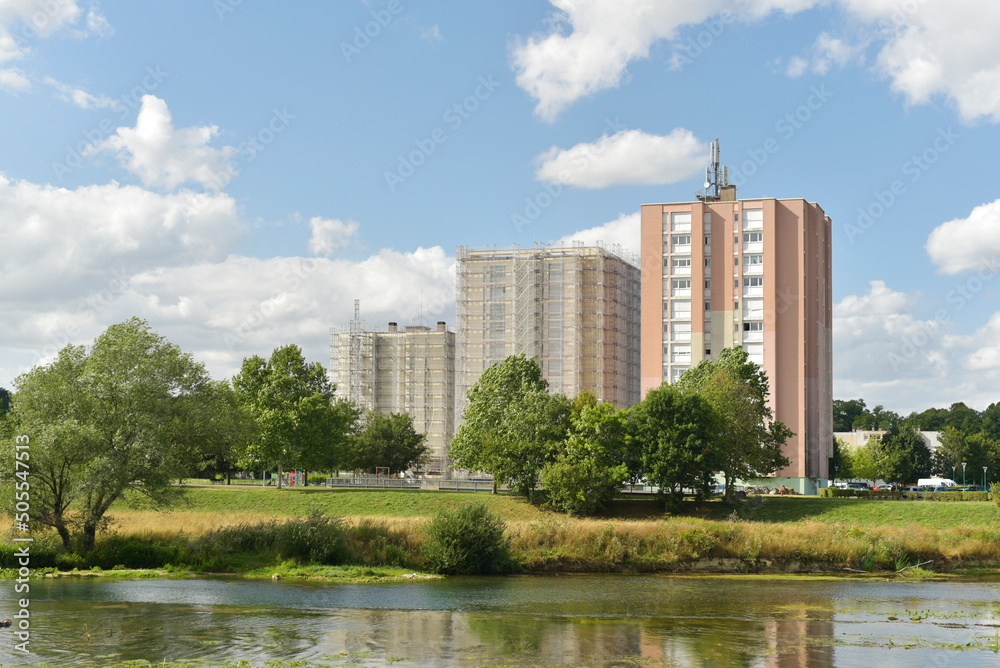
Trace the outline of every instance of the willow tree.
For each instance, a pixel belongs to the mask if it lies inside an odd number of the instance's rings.
[[[109,327],[90,347],[66,346],[50,364],[36,367],[15,381],[15,391],[0,458],[0,478],[14,481],[14,450],[17,436],[28,437],[30,501],[29,525],[55,528],[67,550],[75,543],[81,552],[90,552],[110,506],[132,489],[161,504],[171,500],[177,492],[169,482],[190,463],[191,446],[200,440],[192,431],[204,427],[204,420],[193,415],[199,397],[211,391],[211,383],[203,366],[150,329],[147,322],[136,318]],[[6,492],[10,495],[13,482],[8,482]]]

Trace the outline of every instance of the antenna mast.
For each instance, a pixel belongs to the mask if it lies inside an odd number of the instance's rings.
[[[728,179],[728,167],[720,165],[721,160],[720,143],[718,137],[711,143],[710,154],[710,163],[706,168],[704,188],[703,192],[696,193],[696,197],[703,202],[720,200],[720,188],[725,188],[729,186]]]

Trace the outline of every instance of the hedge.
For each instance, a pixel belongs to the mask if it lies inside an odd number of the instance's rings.
[[[905,497],[902,491],[876,491],[827,487],[818,490],[818,496],[825,498],[856,498],[878,500],[901,500],[905,498],[913,500],[917,498],[915,494]],[[992,494],[985,492],[934,492],[926,491],[921,493],[924,500],[954,501],[988,501],[994,498]]]

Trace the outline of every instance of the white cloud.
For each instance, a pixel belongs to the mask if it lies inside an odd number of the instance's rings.
[[[236,148],[228,146],[218,150],[207,144],[220,133],[217,126],[204,126],[177,129],[173,127],[171,115],[164,100],[151,95],[144,95],[135,128],[119,127],[116,133],[99,144],[90,147],[87,152],[91,155],[101,151],[114,152],[129,171],[140,177],[145,185],[162,187],[171,190],[187,182],[196,182],[208,188],[217,188],[231,180],[231,171],[227,163],[236,154]]]
[[[96,35],[105,38],[114,35],[114,29],[103,15],[96,12],[94,8],[89,8],[87,16],[87,33]]]
[[[518,85],[537,101],[536,115],[550,122],[580,98],[620,85],[629,62],[648,57],[652,45],[662,40],[677,41],[680,26],[697,26],[711,19],[716,32],[733,21],[756,21],[775,11],[793,13],[827,4],[818,0],[707,0],[700,2],[649,2],[645,0],[549,0],[558,11],[544,32],[513,41],[511,58]],[[910,104],[923,104],[940,95],[953,101],[966,122],[983,116],[1000,122],[1000,41],[994,38],[1000,31],[1000,4],[981,0],[835,0],[882,44],[874,66]],[[825,33],[817,38],[812,68],[819,73],[862,59],[864,47],[850,45]],[[785,71],[794,76],[801,66],[793,57],[795,66]]]
[[[848,296],[834,306],[834,396],[839,398],[863,397],[869,404],[883,403],[890,409],[903,413],[963,401],[980,409],[996,401],[995,389],[1000,378],[1000,314],[994,314],[987,324],[971,335],[955,334],[951,313],[946,309],[935,311],[933,319],[920,319],[915,313],[920,304],[919,296],[891,290],[883,281],[872,281],[866,295]]]
[[[25,91],[31,89],[31,82],[18,70],[11,68],[0,69],[0,87],[12,91]]]
[[[610,136],[605,135],[593,143],[581,143],[569,149],[563,150],[553,146],[550,150],[536,158],[537,167],[536,178],[542,181],[586,188],[602,188],[621,184],[638,185],[675,183],[694,176],[704,165],[709,150],[707,145],[697,140],[689,130],[678,128],[665,136],[652,135],[636,130],[624,130]]]
[[[107,185],[82,187],[74,190],[8,179],[0,174],[0,244],[4,252],[4,278],[7,286],[17,286],[2,296],[9,303],[15,301],[43,309],[52,304],[81,297],[94,289],[103,288],[116,271],[130,275],[152,266],[177,266],[209,258],[222,259],[244,230],[233,199],[227,196],[196,193],[186,190],[165,196],[134,186]]]
[[[932,231],[925,246],[930,258],[941,274],[956,274],[967,271],[978,271],[992,276],[997,273],[1000,260],[1000,199],[975,207],[967,218],[951,220],[940,225]]]
[[[58,81],[50,77],[45,77],[44,82],[56,89],[58,98],[71,103],[83,109],[90,109],[103,108],[114,109],[122,107],[121,103],[116,100],[102,96],[101,97],[95,96],[81,89],[73,87]]]
[[[791,78],[796,78],[802,76],[808,69],[809,64],[807,60],[799,56],[794,56],[789,61],[786,70],[786,75]]]
[[[576,232],[562,237],[554,242],[552,247],[566,247],[571,246],[573,242],[581,242],[588,247],[602,243],[606,245],[619,246],[625,251],[638,256],[641,250],[640,245],[641,232],[640,215],[637,211],[631,214],[620,214],[617,219],[598,226]]]
[[[355,235],[359,226],[357,222],[353,221],[344,222],[338,219],[324,219],[320,217],[313,217],[310,221],[312,235],[309,242],[309,253],[312,255],[331,256],[349,243]]]

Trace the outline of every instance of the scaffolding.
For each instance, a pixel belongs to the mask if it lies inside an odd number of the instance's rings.
[[[466,247],[457,248],[457,299],[458,339],[455,417],[460,419],[467,402],[466,394],[487,367],[509,355],[523,354],[538,361],[551,391],[576,396],[585,390],[622,408],[639,402],[639,360],[640,284],[638,258],[616,246],[574,244],[570,247],[556,248],[537,243],[528,248],[473,250]]]
[[[454,427],[455,333],[447,330],[444,322],[439,322],[435,329],[420,325],[400,328],[392,321],[385,331],[365,328],[356,307],[355,318],[349,326],[331,329],[331,375],[337,384],[337,394],[352,401],[365,412],[378,414],[403,413],[410,415],[415,430],[427,436],[428,456],[424,464],[414,471],[419,475],[442,476],[447,474],[450,464],[447,456]]]

